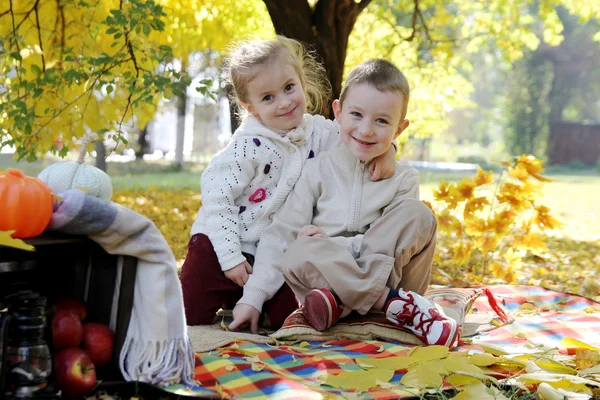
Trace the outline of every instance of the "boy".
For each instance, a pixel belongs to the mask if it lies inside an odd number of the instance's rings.
[[[411,330],[423,343],[453,347],[458,338],[457,322],[446,317],[440,307],[422,296],[428,287],[435,244],[436,220],[431,211],[418,200],[418,171],[398,162],[395,175],[388,180],[373,182],[369,179],[368,164],[372,159],[385,152],[389,146],[409,125],[406,115],[410,89],[404,75],[390,62],[383,60],[371,60],[361,64],[350,73],[338,100],[333,103],[334,114],[341,127],[341,139],[344,145],[308,161],[300,179],[271,226],[263,232],[256,256],[254,270],[244,288],[244,293],[234,310],[234,319],[229,328],[233,330],[248,322],[255,333],[261,307],[286,281],[303,305],[303,311],[309,323],[319,331],[327,329],[354,309],[362,315],[374,309],[384,311],[388,320]]]

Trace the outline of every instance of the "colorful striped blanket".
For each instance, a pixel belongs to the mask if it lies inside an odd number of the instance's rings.
[[[265,398],[286,399],[354,398],[367,399],[389,399],[413,396],[417,393],[412,389],[401,388],[398,384],[403,374],[396,371],[386,388],[369,389],[362,392],[339,389],[321,383],[324,374],[337,374],[343,371],[359,371],[357,360],[368,363],[368,359],[405,355],[412,346],[399,343],[375,341],[339,340],[327,342],[306,342],[291,344],[267,345],[241,341],[218,350],[206,353],[196,354],[195,376],[200,384],[192,387],[177,385],[167,387],[168,391],[184,396],[207,398],[228,398],[251,399]],[[473,338],[465,338],[455,351],[465,351],[482,348],[473,343],[471,339],[506,347],[523,344],[527,342],[556,347],[563,338],[570,337],[584,341],[590,345],[600,346],[600,304],[582,297],[529,286],[494,286],[489,289],[515,319],[513,323],[481,334]],[[479,298],[473,305],[473,313],[490,312],[490,306],[485,298]]]

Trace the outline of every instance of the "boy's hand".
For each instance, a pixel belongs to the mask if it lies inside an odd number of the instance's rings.
[[[258,332],[258,322],[260,314],[258,310],[251,306],[246,304],[237,304],[233,310],[233,320],[228,328],[232,331],[237,331],[241,328],[246,327],[249,323],[251,332],[255,334]]]
[[[253,269],[251,265],[246,261],[244,261],[233,268],[224,272],[226,277],[234,282],[242,288],[249,278],[249,274],[251,274]]]
[[[371,175],[371,180],[376,181],[386,179],[393,177],[396,171],[396,161],[395,157],[396,153],[396,149],[392,144],[387,152],[377,157],[375,157],[369,165],[369,171]]]
[[[314,225],[307,225],[303,227],[302,227],[299,232],[297,236],[297,239],[304,237],[312,237],[312,236],[324,238],[328,238],[327,234],[324,231],[324,230]]]

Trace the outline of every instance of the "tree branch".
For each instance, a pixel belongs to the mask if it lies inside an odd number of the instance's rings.
[[[38,4],[36,1],[35,12],[36,23],[38,36],[39,45],[41,50],[42,70],[45,74],[46,69],[46,65],[45,61],[44,50],[42,41],[41,30],[41,26],[39,20],[39,16],[37,4]]]

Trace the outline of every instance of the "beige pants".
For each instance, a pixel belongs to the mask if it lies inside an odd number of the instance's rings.
[[[335,292],[345,306],[364,314],[369,311],[382,293],[385,287],[415,291],[421,294],[425,292],[429,284],[436,241],[437,221],[431,210],[420,201],[410,199],[389,210],[372,224],[363,237],[359,257],[355,259],[354,255],[347,249],[329,239],[314,237],[306,237],[296,240],[288,249],[282,260],[282,268],[285,279],[303,305],[305,295],[311,290],[317,288],[326,288]]]

